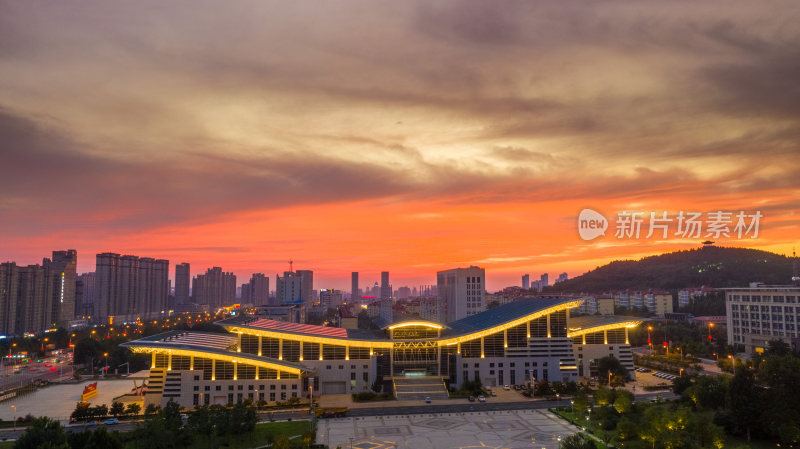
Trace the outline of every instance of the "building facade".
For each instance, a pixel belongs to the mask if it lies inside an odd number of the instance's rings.
[[[427,385],[436,386],[446,398],[446,386],[458,387],[467,381],[479,379],[483,384],[494,386],[542,381],[577,381],[584,359],[587,374],[591,374],[591,363],[584,353],[593,361],[615,351],[625,360],[623,344],[613,344],[614,350],[609,349],[617,333],[626,339],[627,327],[638,325],[638,321],[608,321],[596,316],[592,322],[571,324],[569,310],[578,306],[581,301],[570,298],[530,298],[495,308],[445,325],[421,320],[393,323],[380,330],[360,330],[317,326],[266,319],[260,316],[240,316],[219,322],[230,334],[208,334],[193,332],[170,332],[123,344],[134,351],[152,354],[151,382],[157,387],[147,392],[146,403],[162,404],[171,399],[186,407],[211,403],[228,404],[247,398],[269,402],[286,399],[294,394],[305,397],[313,385],[315,394],[340,394],[367,391],[376,383],[399,398],[414,398],[412,380],[419,379]],[[594,343],[596,334],[605,336],[604,342]]]
[[[186,305],[190,303],[190,292],[191,276],[190,263],[181,263],[175,265],[175,299],[176,305]]]
[[[93,320],[102,322],[133,321],[138,318],[147,319],[158,318],[167,312],[169,292],[169,261],[165,260],[111,253],[101,253],[96,256],[96,298],[94,306]]]
[[[459,268],[437,272],[437,285],[438,299],[437,310],[439,322],[452,322],[481,312],[486,310],[485,291],[485,269],[474,266],[466,268]]]
[[[221,267],[214,267],[207,269],[207,273],[194,277],[192,284],[192,300],[194,303],[204,305],[210,310],[215,310],[226,306],[230,306],[236,303],[236,276],[230,272],[224,272]]]
[[[764,352],[767,347],[769,341],[777,339],[794,346],[795,351],[798,351],[797,343],[800,338],[800,286],[790,285],[767,285],[755,283],[745,288],[733,288],[725,289],[727,330],[729,344],[742,345],[749,354]]]
[[[23,335],[27,333],[38,333],[61,324],[67,324],[75,318],[75,298],[77,255],[76,250],[52,251],[52,258],[44,258],[41,265],[18,266],[13,262],[0,263],[0,334],[5,335]]]

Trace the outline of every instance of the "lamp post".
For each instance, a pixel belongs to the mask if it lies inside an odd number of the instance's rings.
[[[105,364],[103,370],[103,377],[106,377],[108,364],[108,353],[104,353],[105,360]]]
[[[557,410],[559,409],[560,403],[560,394],[558,393],[556,393],[557,403]]]
[[[10,407],[14,409],[14,422],[13,427],[15,431],[16,429],[16,416],[17,410],[16,405],[11,405]]]
[[[714,325],[714,323],[713,322],[709,322],[708,325],[708,336],[709,344],[712,340],[711,330]]]
[[[572,400],[570,401],[571,407],[571,411],[574,416],[574,400]]]
[[[652,342],[651,337],[652,326],[648,326],[648,344],[650,351],[651,356],[653,351],[653,346]]]

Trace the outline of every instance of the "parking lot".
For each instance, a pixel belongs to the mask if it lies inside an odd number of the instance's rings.
[[[559,439],[576,432],[577,428],[547,411],[537,410],[510,410],[503,411],[398,415],[374,417],[354,417],[320,420],[318,427],[318,441],[331,447],[366,449],[402,448],[415,449],[458,448],[537,448],[558,449]]]

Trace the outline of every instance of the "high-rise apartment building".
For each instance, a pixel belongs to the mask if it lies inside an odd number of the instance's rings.
[[[53,251],[52,258],[44,258],[41,265],[18,266],[12,261],[0,265],[0,332],[4,335],[21,335],[27,332],[39,332],[73,320],[75,315],[75,290],[77,259],[77,253],[74,249],[64,251]]]
[[[549,286],[549,274],[547,273],[545,273],[540,276],[540,285],[541,287],[545,287]]]
[[[526,274],[522,276],[522,288],[526,290],[529,290],[530,288],[530,278],[529,274]]]
[[[0,333],[7,336],[16,334],[16,323],[17,313],[16,309],[19,295],[19,267],[13,262],[0,263]]]
[[[76,318],[88,319],[93,315],[93,310],[97,295],[96,272],[90,272],[77,275],[75,291],[75,310]]]
[[[176,305],[185,305],[190,303],[190,284],[191,280],[190,263],[181,263],[175,265],[175,301]]]
[[[100,321],[119,319],[130,320],[138,318],[155,318],[166,312],[169,293],[169,260],[146,258],[130,255],[121,255],[114,253],[101,253],[96,256],[96,280],[97,290],[93,316]]]
[[[438,300],[437,309],[440,322],[447,323],[485,311],[485,269],[474,266],[467,268],[459,268],[437,272],[437,282]]]
[[[194,303],[204,305],[213,310],[225,306],[229,306],[236,303],[236,276],[232,273],[223,271],[221,267],[208,268],[205,274],[198,275],[193,279],[192,288],[192,299]]]
[[[296,272],[286,271],[283,277],[276,275],[276,295],[278,303],[282,304],[297,301],[302,301],[310,309],[313,299],[313,271],[309,270],[297,270]]]
[[[53,293],[54,297],[52,298],[50,315],[53,322],[64,323],[74,319],[75,315],[75,290],[77,274],[77,251],[73,249],[63,251],[52,251],[52,259],[44,259],[43,264],[49,272],[53,283]]]
[[[555,283],[559,283],[568,280],[568,274],[565,272],[564,272],[560,274],[556,280]]]
[[[248,302],[256,306],[260,306],[269,305],[269,278],[262,273],[254,273],[247,285],[248,295]],[[243,297],[244,295],[244,284],[243,286]]]

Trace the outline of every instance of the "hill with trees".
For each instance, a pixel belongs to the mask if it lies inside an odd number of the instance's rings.
[[[640,260],[625,260],[615,261],[590,271],[582,275],[546,288],[544,293],[571,292],[588,292],[599,293],[614,290],[654,288],[673,291],[688,287],[696,287],[704,285],[716,288],[747,286],[751,282],[762,282],[768,284],[789,284],[792,276],[792,258],[761,250],[741,248],[707,246],[701,248],[669,253],[647,257]]]

